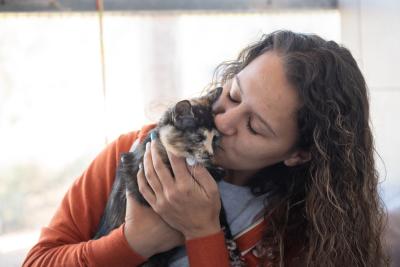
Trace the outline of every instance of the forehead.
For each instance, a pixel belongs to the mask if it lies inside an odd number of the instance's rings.
[[[269,122],[274,129],[279,129],[285,126],[285,122],[291,123],[296,121],[296,112],[299,106],[299,100],[296,89],[290,84],[286,77],[282,59],[274,52],[266,52],[255,59],[238,74],[243,92],[243,100],[252,111]]]

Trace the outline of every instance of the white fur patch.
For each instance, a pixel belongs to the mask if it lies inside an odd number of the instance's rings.
[[[190,166],[194,166],[196,163],[196,159],[192,157],[188,157],[187,159],[186,157],[186,163]]]

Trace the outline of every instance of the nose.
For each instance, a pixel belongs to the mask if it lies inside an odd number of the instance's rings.
[[[215,115],[214,121],[217,128],[223,135],[232,135],[236,133],[239,124],[240,116],[237,104],[230,103],[227,98],[226,94],[223,93],[219,99],[214,103],[213,107],[213,111]]]

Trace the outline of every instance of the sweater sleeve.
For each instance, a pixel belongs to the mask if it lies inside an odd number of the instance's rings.
[[[43,228],[38,242],[29,252],[22,266],[136,266],[143,263],[146,259],[132,250],[125,238],[122,225],[107,235],[97,240],[90,240],[96,231],[115,178],[117,164],[121,153],[128,151],[134,140],[141,137],[138,131],[121,136],[115,141],[106,147],[94,160],[87,169],[73,184],[69,189],[49,225]]]
[[[225,245],[225,239],[224,235],[222,231],[217,233],[203,237],[187,240],[186,243],[187,252],[189,260],[190,267],[201,267],[205,266],[210,267],[229,267],[229,258],[227,249]]]

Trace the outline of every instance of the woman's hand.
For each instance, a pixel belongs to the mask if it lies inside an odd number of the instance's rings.
[[[213,178],[203,166],[197,165],[193,167],[187,166],[185,159],[177,157],[170,153],[168,155],[173,172],[173,177],[167,167],[163,162],[157,150],[156,143],[154,141],[147,143],[144,159],[144,166],[145,176],[138,180],[140,192],[156,213],[160,215],[169,225],[179,231],[188,239],[204,236],[216,233],[221,230],[219,219],[219,214],[221,206],[219,193],[217,184]]]
[[[126,198],[127,198],[127,202],[124,233],[129,244],[134,251],[147,258],[155,254],[167,251],[177,246],[184,244],[184,236],[178,231],[172,228],[150,207],[143,206],[127,193]],[[137,177],[142,181],[145,179],[142,168],[138,173]]]

